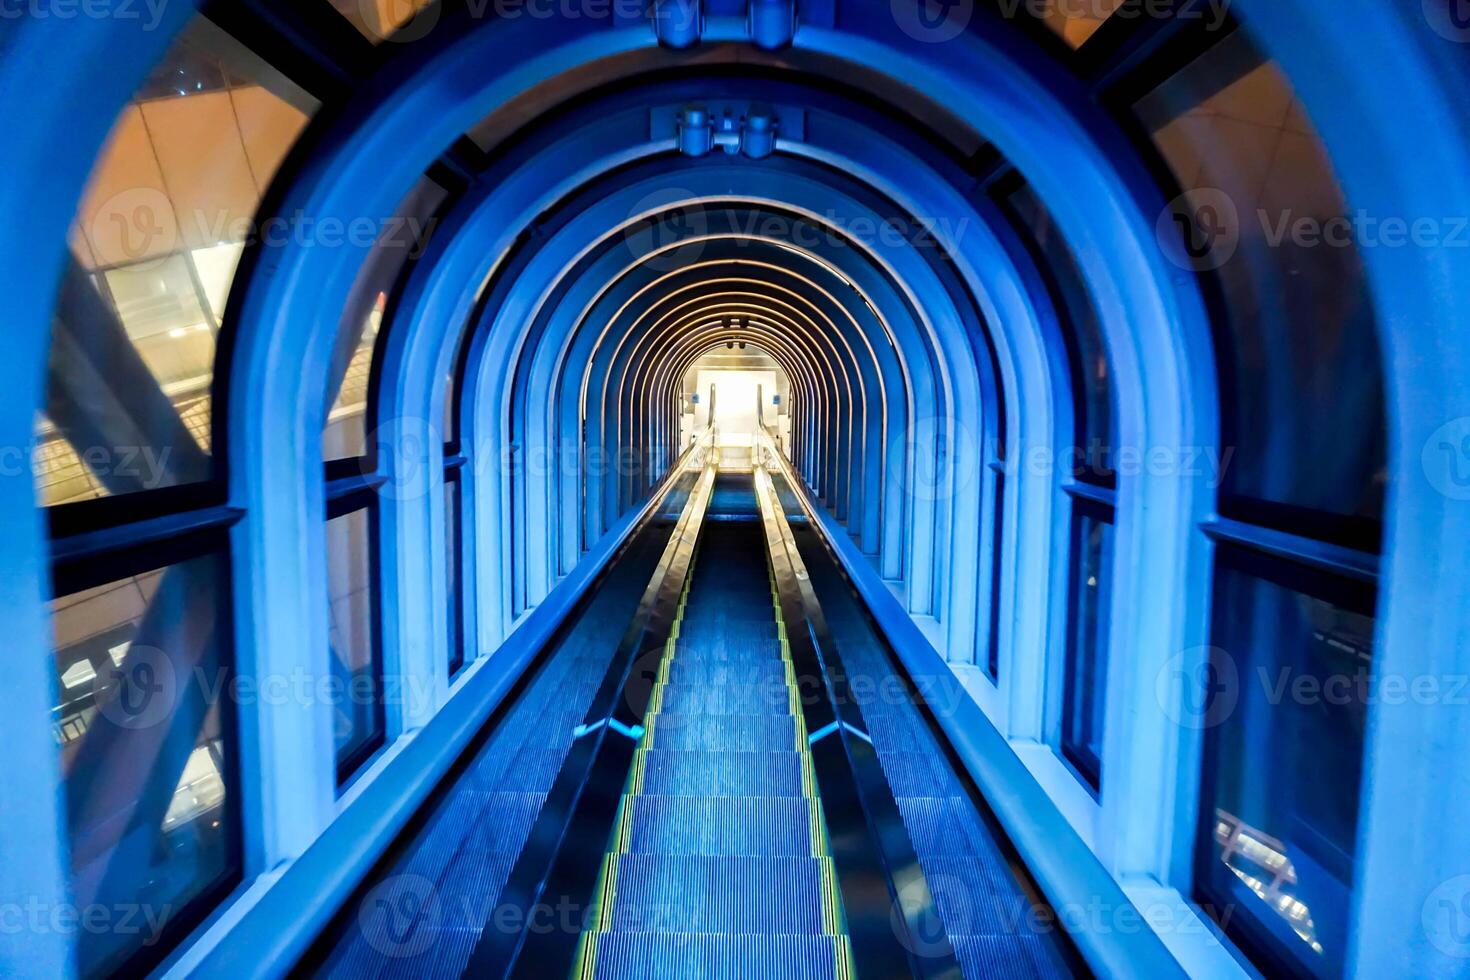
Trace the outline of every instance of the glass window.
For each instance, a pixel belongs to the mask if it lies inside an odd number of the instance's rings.
[[[1374,627],[1372,586],[1334,580],[1281,561],[1223,546],[1217,570],[1214,602],[1215,640],[1207,696],[1215,698],[1202,717],[1219,722],[1206,733],[1196,877],[1197,898],[1216,909],[1232,909],[1225,930],[1267,970],[1325,977],[1341,977],[1345,963]]]
[[[991,562],[991,587],[988,632],[989,639],[986,666],[987,672],[992,681],[999,682],[1000,640],[1000,609],[1002,594],[1002,561],[1003,549],[1005,477],[1002,464],[993,464],[995,475],[993,507],[994,514]]]
[[[324,435],[324,452],[326,460],[351,459],[368,454],[366,423],[372,367],[378,339],[389,298],[407,262],[418,255],[432,229],[433,216],[448,194],[441,186],[425,176],[401,204],[396,215],[382,226],[352,288],[338,331],[332,378],[334,401]]]
[[[1100,788],[1107,680],[1107,633],[1108,583],[1113,557],[1113,518],[1107,509],[1082,501],[1074,501],[1070,615],[1061,736],[1061,753],[1096,791]]]
[[[382,693],[382,662],[378,639],[377,608],[373,573],[375,548],[373,510],[370,505],[327,521],[331,664],[334,680],[334,730],[339,781],[347,780],[382,743],[386,734]]]
[[[1359,248],[1379,238],[1386,227],[1362,215],[1351,219],[1324,148],[1283,73],[1259,54],[1244,31],[1238,29],[1139,102],[1136,110],[1186,196],[1175,204],[1175,221],[1189,229],[1186,254],[1212,273],[1218,290],[1217,337],[1221,357],[1222,443],[1234,455],[1224,470],[1220,510],[1228,516],[1372,549],[1384,494],[1386,426],[1380,358],[1370,297]]]
[[[391,37],[416,17],[418,13],[431,6],[436,0],[329,0],[332,6],[372,43],[377,44]],[[433,15],[428,15],[421,25],[415,24],[405,34],[405,39],[417,39],[434,26]]]
[[[453,677],[465,665],[465,648],[463,630],[463,603],[460,566],[463,559],[462,530],[460,514],[461,482],[457,471],[446,474],[445,491],[446,538],[446,579],[448,603],[448,642],[449,676]]]
[[[56,702],[53,711],[53,731],[61,748],[71,861],[70,888],[77,907],[115,914],[142,905],[137,928],[86,928],[77,931],[80,973],[90,977],[119,971],[143,973],[170,947],[165,938],[186,932],[241,878],[241,856],[233,712],[220,693],[229,690],[233,663],[228,622],[221,614],[228,588],[228,559],[219,551],[84,588],[62,576],[57,589],[68,591],[52,602]]]
[[[210,476],[211,383],[216,338],[236,263],[258,205],[279,164],[315,110],[317,104],[206,20],[196,17],[117,119],[105,149],[95,165],[70,236],[70,255],[54,319],[46,411],[38,417],[35,468],[40,499],[49,505],[209,480]]]
[[[1122,4],[1124,0],[1054,0],[1045,4],[1043,22],[1074,49],[1078,48],[1092,36],[1098,29]]]
[[[1101,326],[1084,279],[1070,249],[1048,211],[1028,184],[1023,184],[1005,198],[1005,203],[1034,253],[1035,260],[1047,282],[1067,339],[1076,390],[1076,445],[1071,453],[1071,467],[1077,479],[1109,487],[1117,482],[1112,457],[1116,441],[1116,424],[1112,407],[1110,369]]]

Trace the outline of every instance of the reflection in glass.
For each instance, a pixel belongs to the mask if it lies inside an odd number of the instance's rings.
[[[1109,364],[1101,325],[1080,268],[1055,221],[1028,184],[1023,184],[1004,201],[1032,249],[1047,281],[1064,328],[1076,387],[1077,414],[1075,432],[1076,445],[1070,457],[1075,478],[1098,485],[1112,485],[1116,480],[1112,457],[1116,443],[1116,424],[1113,413]]]
[[[385,733],[382,695],[382,666],[376,632],[376,601],[373,577],[372,507],[366,507],[326,522],[329,587],[331,664],[334,680],[334,732],[339,781],[348,778],[381,744]]]
[[[1071,602],[1072,608],[1066,661],[1061,746],[1062,754],[1095,790],[1100,789],[1107,675],[1107,583],[1113,556],[1113,523],[1092,515],[1081,503],[1073,525]]]
[[[461,482],[453,472],[446,477],[445,491],[446,547],[446,580],[448,603],[448,636],[449,674],[451,678],[465,665],[465,655],[462,617],[463,613],[462,587],[460,580],[460,564],[463,555],[460,510]]]
[[[257,207],[276,170],[317,105],[204,18],[196,17],[116,119],[106,148],[96,162],[71,231],[68,263],[53,322],[53,353],[48,371],[48,404],[37,425],[36,482],[42,502],[49,505],[197,482],[210,479],[211,382],[215,345],[234,270]]]
[[[1221,339],[1222,442],[1235,450],[1222,490],[1222,513],[1300,533],[1332,535],[1313,512],[1337,518],[1332,527],[1359,527],[1353,545],[1371,548],[1359,525],[1379,519],[1384,494],[1386,429],[1380,358],[1369,291],[1359,248],[1374,231],[1365,224],[1357,231],[1344,219],[1348,211],[1325,149],[1282,72],[1257,51],[1244,31],[1236,31],[1140,101],[1137,112],[1188,198],[1188,217],[1198,246],[1212,243],[1207,258],[1222,293]],[[1220,231],[1207,238],[1206,222]],[[1261,513],[1261,500],[1275,506]]]
[[[401,28],[414,18],[417,13],[432,5],[436,0],[329,0],[332,6],[372,43],[377,44],[391,37]],[[416,26],[410,35],[416,40],[422,32]],[[433,26],[432,22],[425,26]]]
[[[407,262],[420,253],[432,228],[433,215],[448,194],[440,185],[425,176],[404,200],[394,218],[384,223],[354,282],[338,331],[331,381],[335,394],[324,436],[324,455],[327,460],[357,458],[368,453],[366,423],[372,365],[388,301]]]
[[[225,555],[211,554],[60,597],[51,604],[57,699],[51,723],[62,754],[71,863],[70,889],[78,908],[142,908],[137,930],[84,929],[77,932],[79,967],[85,977],[136,967],[163,948],[159,933],[189,927],[241,877],[238,800],[233,791],[234,716],[220,694],[229,689],[232,667],[229,631],[219,612],[228,582]]]
[[[1226,929],[1260,961],[1281,963],[1297,974],[1340,977],[1345,962],[1375,620],[1356,610],[1371,602],[1370,589],[1323,582],[1275,562],[1225,551],[1216,577],[1214,687],[1206,696],[1234,699],[1230,709],[1209,712],[1221,722],[1207,730],[1195,888],[1215,909],[1234,908]]]

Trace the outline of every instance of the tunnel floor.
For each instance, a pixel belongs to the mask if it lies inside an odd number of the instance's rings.
[[[793,668],[750,471],[721,472],[714,485],[668,645],[651,676],[649,709],[591,895],[548,900],[544,925],[575,947],[573,977],[762,977],[835,978],[867,975],[854,954]],[[355,977],[471,976],[486,931],[501,927],[506,880],[535,829],[582,714],[671,532],[667,505],[632,540],[511,706],[492,723],[297,969],[297,976]],[[780,479],[775,486],[850,676],[862,676],[875,694],[861,703],[877,756],[941,919],[908,940],[915,960],[950,949],[964,977],[1047,978],[1086,975],[1079,959],[975,790],[961,775],[835,561],[810,527],[797,520],[795,495]],[[687,501],[692,484],[685,479],[672,492]],[[386,906],[402,914],[370,914]]]

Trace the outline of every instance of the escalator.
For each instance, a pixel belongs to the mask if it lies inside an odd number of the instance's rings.
[[[637,978],[668,971],[684,975],[831,978],[851,976],[851,956],[800,713],[793,710],[796,696],[791,661],[783,652],[770,580],[753,525],[714,523],[705,530],[673,649],[660,669],[640,751],[625,794],[613,847],[605,861],[594,924],[584,936],[580,977]]]
[[[760,466],[685,477],[624,550],[528,679],[298,966],[299,975],[342,977],[489,976],[838,978],[876,976],[1052,978],[1086,973],[972,786],[965,781],[832,558],[803,524],[788,483]]]

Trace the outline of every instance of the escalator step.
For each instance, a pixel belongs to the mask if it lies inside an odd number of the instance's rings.
[[[807,857],[812,856],[811,803],[801,797],[710,798],[645,795],[628,799],[631,810],[628,851],[635,854],[730,856],[774,856]]]
[[[652,976],[673,976],[711,980],[757,977],[779,977],[794,980],[839,980],[837,969],[838,951],[846,940],[814,936],[740,936],[623,932],[598,937],[595,977],[599,980],[640,980]]]
[[[651,856],[626,854],[618,859],[615,897],[608,931],[717,933],[724,934],[824,934],[822,903],[824,860],[810,857]]]
[[[1017,935],[1001,936],[970,936],[951,933],[949,937],[966,980],[1058,980],[1072,975],[1056,957],[1054,940],[1046,937]]]
[[[997,844],[989,830],[981,822],[970,799],[958,796],[940,798],[906,797],[896,799],[906,827],[918,853],[939,858],[988,856],[996,852]]]
[[[794,752],[705,752],[650,750],[643,754],[643,777],[641,792],[645,794],[676,796],[803,796],[803,769],[801,756]]]
[[[884,774],[890,784],[894,796],[898,798],[915,797],[960,796],[963,792],[963,788],[951,770],[937,757],[928,753],[895,751],[880,754],[880,760]]]
[[[920,862],[941,919],[949,935],[993,936],[1002,938],[1024,936],[1047,924],[1037,922],[1030,900],[1016,888],[1015,878],[1003,864],[992,858],[936,858],[920,854]]]
[[[783,681],[778,682],[715,686],[702,686],[686,684],[669,684],[663,690],[660,710],[678,714],[696,715],[760,714],[790,715],[791,691]]]
[[[773,628],[769,635],[749,636],[737,641],[734,637],[721,637],[715,640],[696,637],[680,636],[674,662],[685,661],[742,664],[781,662],[781,647]]]
[[[718,661],[698,658],[676,658],[670,666],[668,680],[671,685],[676,684],[716,686],[769,685],[783,688],[786,682],[785,665],[778,659],[753,659],[747,662]]]
[[[470,770],[471,784],[506,792],[547,793],[553,785],[565,758],[565,750],[532,749],[519,745],[509,745],[494,753],[489,753]]]
[[[797,747],[795,738],[796,728],[792,717],[773,714],[730,714],[718,716],[686,715],[663,711],[655,719],[650,747],[661,750],[758,752],[791,750]]]

